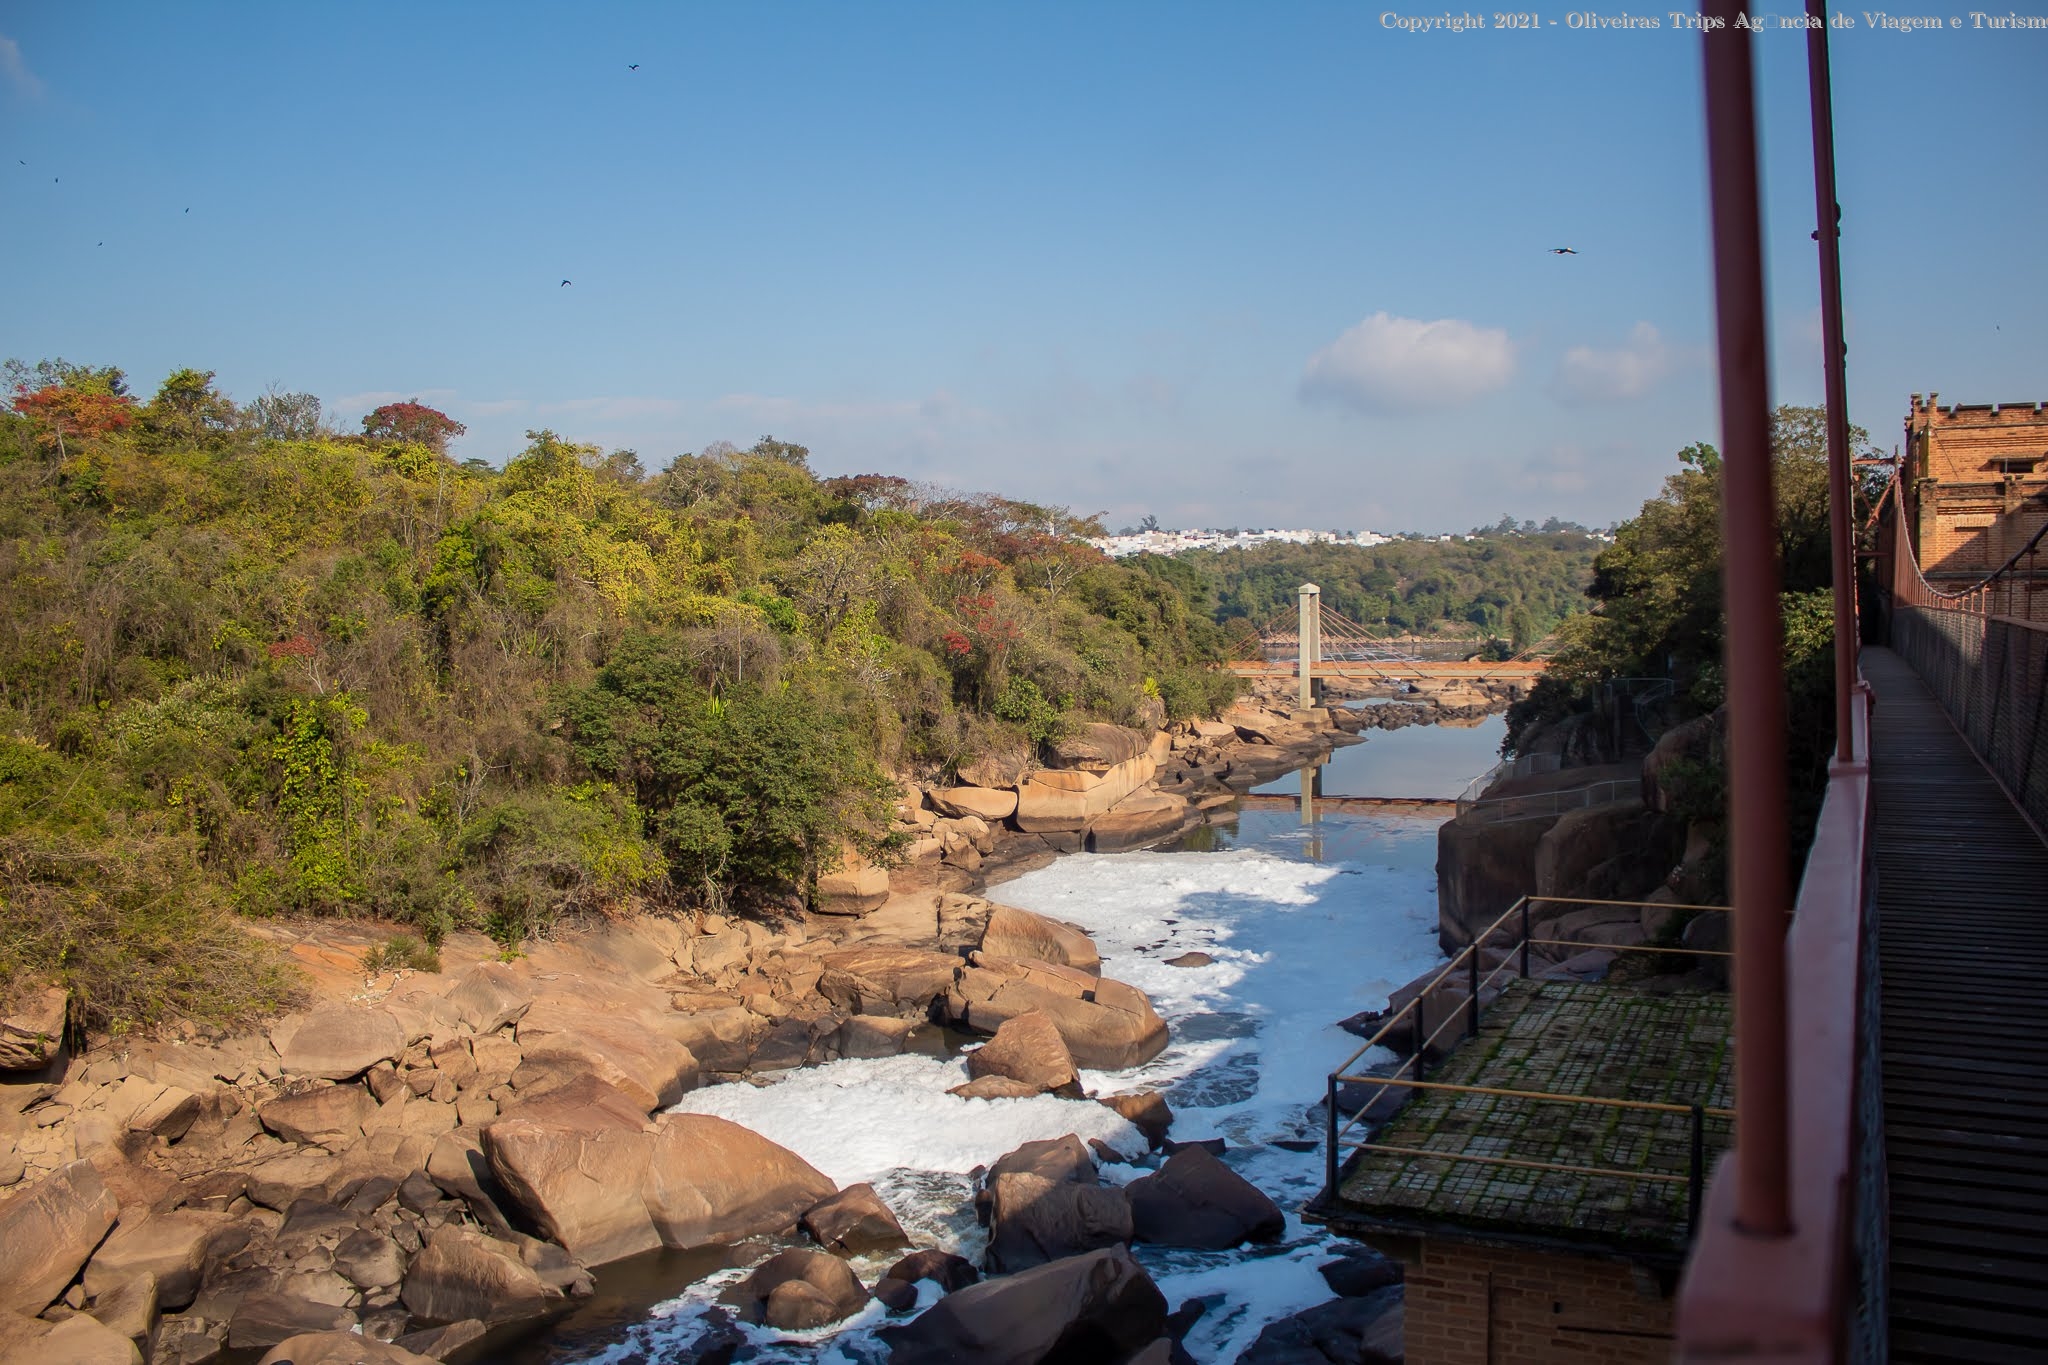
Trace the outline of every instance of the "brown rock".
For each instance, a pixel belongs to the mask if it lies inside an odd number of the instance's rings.
[[[363,1126],[379,1106],[365,1088],[353,1084],[322,1087],[270,1102],[256,1111],[263,1127],[289,1142],[338,1148],[352,1143],[363,1134]]]
[[[1133,1233],[1132,1208],[1122,1188],[1058,1181],[1027,1173],[1005,1173],[994,1177],[989,1187],[992,1196],[988,1264],[992,1270],[1011,1273],[1054,1260],[1129,1241]]]
[[[977,1365],[1053,1365],[1070,1359],[1120,1359],[1141,1349],[1165,1333],[1167,1309],[1164,1297],[1125,1247],[1116,1247],[1068,1258],[957,1290],[904,1326],[887,1328],[880,1335],[889,1344],[891,1365],[953,1365],[970,1360]]]
[[[1195,968],[1212,965],[1215,959],[1205,952],[1191,951],[1165,960],[1164,965],[1180,968]]]
[[[794,1153],[743,1127],[716,1116],[677,1113],[663,1115],[654,1133],[647,1182],[647,1208],[663,1244],[673,1249],[689,1249],[782,1232],[795,1227],[802,1214],[837,1192],[832,1182]]]
[[[1019,743],[995,747],[978,756],[959,765],[957,771],[961,782],[983,788],[1014,788],[1031,769],[1031,753],[1025,745]]]
[[[469,1319],[402,1335],[391,1344],[433,1361],[443,1361],[453,1357],[464,1348],[484,1337],[488,1331],[486,1324],[477,1320]]]
[[[895,1216],[869,1183],[860,1183],[846,1188],[810,1209],[802,1217],[799,1224],[805,1234],[825,1249],[850,1256],[909,1244],[909,1239]]]
[[[1148,737],[1136,731],[1105,723],[1086,723],[1073,728],[1052,744],[1049,768],[1101,772],[1148,752]]]
[[[259,1289],[246,1294],[235,1307],[229,1320],[228,1345],[235,1351],[271,1347],[306,1333],[344,1332],[357,1322],[351,1311],[268,1290]]]
[[[496,1078],[495,1083],[502,1083],[511,1076],[521,1063],[523,1054],[514,1038],[504,1034],[493,1034],[486,1036],[478,1036],[470,1040],[470,1051],[478,1072],[478,1079]]]
[[[832,1049],[842,1058],[870,1059],[901,1055],[907,1048],[909,1036],[917,1026],[917,1021],[883,1016],[857,1015],[843,1021],[833,1038]]]
[[[679,1016],[668,1021],[665,1031],[689,1049],[703,1071],[733,1073],[745,1070],[760,1028],[759,1020],[744,1007],[731,1006]]]
[[[0,1206],[0,1246],[6,1253],[4,1269],[0,1269],[0,1308],[31,1316],[41,1312],[67,1285],[113,1225],[118,1211],[115,1199],[91,1162],[72,1162],[17,1193]]]
[[[279,1343],[259,1360],[258,1365],[434,1365],[439,1358],[417,1353],[393,1343],[380,1342],[366,1336],[344,1331],[326,1331],[296,1335]]]
[[[978,1282],[980,1275],[971,1262],[959,1256],[936,1249],[924,1249],[910,1253],[889,1268],[885,1277],[907,1283],[928,1279],[938,1283],[944,1291],[950,1293]]]
[[[1166,1100],[1155,1092],[1144,1091],[1122,1093],[1101,1098],[1099,1102],[1116,1111],[1140,1130],[1152,1148],[1156,1149],[1164,1142],[1173,1120],[1173,1114]]]
[[[1273,1241],[1285,1231],[1285,1216],[1271,1199],[1202,1147],[1184,1146],[1174,1153],[1156,1173],[1140,1178],[1127,1186],[1135,1239],[1157,1245],[1222,1250],[1250,1241]]]
[[[0,1016],[0,1072],[35,1071],[47,1066],[61,1051],[67,1004],[67,992],[62,988],[53,986],[36,993],[15,1008]]]
[[[505,1025],[519,1021],[533,1002],[534,996],[529,984],[509,968],[498,963],[480,963],[466,971],[448,991],[446,999],[456,1010],[461,1020],[479,1035],[493,1034]]]
[[[167,1085],[155,1097],[137,1108],[128,1118],[127,1127],[132,1131],[149,1133],[175,1143],[189,1132],[200,1115],[204,1102],[199,1094],[177,1085]]]
[[[1186,800],[1178,795],[1153,791],[1139,791],[1131,794],[1103,813],[1091,819],[1086,828],[1087,846],[1090,852],[1109,853],[1132,848],[1173,835],[1187,822],[1189,812]]]
[[[482,1130],[482,1146],[492,1172],[510,1200],[550,1238],[587,1264],[597,1265],[654,1249],[663,1243],[648,1213],[644,1194],[652,1148],[639,1118],[626,1122],[597,1110],[586,1114],[528,1118],[516,1112]]]
[[[0,1358],[12,1365],[140,1365],[142,1357],[133,1340],[87,1315],[78,1314],[53,1324],[0,1309]]]
[[[745,1321],[784,1330],[805,1330],[826,1325],[856,1313],[867,1303],[870,1294],[841,1259],[826,1252],[797,1248],[778,1253],[727,1294],[727,1301],[736,1305]]]
[[[180,1309],[191,1303],[197,1292],[210,1248],[234,1220],[226,1213],[179,1209],[124,1220],[94,1254],[83,1277],[87,1294],[94,1297],[109,1293],[129,1278],[146,1273],[156,1277],[158,1301],[167,1309]]]
[[[340,1081],[352,1079],[380,1062],[397,1060],[406,1048],[405,1030],[391,1013],[383,1009],[329,1004],[311,1011],[292,1034],[282,1054],[283,1069],[289,1073]]]
[[[362,1228],[345,1238],[333,1251],[333,1269],[358,1289],[367,1291],[396,1285],[405,1277],[406,1261],[403,1252],[388,1236]]]
[[[536,1005],[520,1021],[516,1037],[524,1055],[523,1067],[554,1059],[603,1079],[649,1111],[671,1105],[699,1082],[699,1065],[686,1047],[661,1033],[655,1022],[633,1015],[579,1011],[553,1002]]]
[[[426,1320],[447,1322],[473,1318],[488,1323],[515,1321],[545,1315],[561,1303],[563,1294],[547,1284],[523,1260],[517,1247],[452,1223],[436,1229],[404,1275],[402,1298],[409,1311]]]
[[[947,1094],[967,1099],[994,1100],[999,1099],[1032,1098],[1044,1092],[1034,1085],[1003,1076],[990,1075],[949,1088]]]
[[[936,1001],[943,999],[952,985],[961,960],[952,954],[896,947],[857,947],[825,953],[819,958],[823,968],[817,991],[837,1009],[854,1014],[871,1014],[917,1019],[928,1017]]]
[[[946,1006],[951,1019],[975,1031],[992,1033],[1005,1021],[1036,1009],[1049,1014],[1079,1067],[1117,1071],[1138,1065],[1157,1055],[1167,1044],[1167,1030],[1144,995],[1126,984],[1051,963],[999,958],[976,952],[961,973]]]
[[[145,1350],[153,1337],[158,1321],[160,1308],[157,1282],[153,1275],[143,1271],[103,1294],[94,1296],[91,1308],[92,1318]]]
[[[966,1067],[970,1078],[1003,1077],[1035,1087],[1041,1093],[1055,1092],[1079,1099],[1080,1089],[1073,1059],[1050,1015],[1036,1009],[1004,1020],[988,1043],[966,1055]]]
[[[1080,927],[1015,907],[991,903],[979,950],[993,957],[1050,962],[1099,975],[1100,957],[1093,940]]]
[[[934,806],[946,816],[955,818],[972,815],[988,822],[1000,821],[1014,814],[1018,800],[1016,791],[970,786],[963,786],[931,792],[931,799]]]

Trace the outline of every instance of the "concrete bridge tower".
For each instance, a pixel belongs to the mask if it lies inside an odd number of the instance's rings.
[[[1313,676],[1313,668],[1320,660],[1320,588],[1312,583],[1303,583],[1298,590],[1298,704],[1301,709],[1307,710],[1316,704],[1317,689]]]

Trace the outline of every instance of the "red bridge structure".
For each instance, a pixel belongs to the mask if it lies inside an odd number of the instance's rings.
[[[1835,748],[1812,849],[1796,876],[1789,857],[1786,732],[1751,39],[1744,3],[1716,0],[1702,35],[1720,391],[1731,907],[1672,907],[1728,914],[1732,1034],[1703,1001],[1668,1044],[1653,1039],[1658,1002],[1573,1001],[1582,987],[1531,981],[1529,896],[1512,906],[1381,1028],[1375,1043],[1413,1056],[1367,1075],[1331,1074],[1327,1187],[1305,1215],[1395,1243],[1408,1266],[1407,1359],[1414,1365],[1564,1361],[1799,1362],[2048,1362],[2048,621],[2034,620],[2042,501],[2030,485],[2048,446],[2000,453],[1997,486],[1943,530],[1942,510],[1894,482],[1862,547],[1853,514],[1825,3],[1806,0],[1831,495],[1835,650]],[[1342,1140],[1378,1097],[1340,1124],[1340,1088],[1370,1082],[1437,1098],[1374,1138]],[[1676,1090],[1595,1095],[1570,1085],[1624,1052],[1656,1062]],[[1600,1161],[1541,1156],[1518,1146],[1538,1108],[1561,1114],[1545,1134],[1583,1137]],[[1927,526],[1985,548],[1982,576],[1959,575],[1953,546],[1918,543]],[[1570,1011],[1614,1018],[1604,1035],[1566,1034]],[[1483,1069],[1530,1039],[1511,1082]],[[1548,1226],[1502,1219],[1507,1207],[1548,1214]],[[1705,1050],[1715,1056],[1693,1072],[1671,1062]],[[1857,601],[1859,555],[1875,587]],[[1921,569],[1923,552],[1941,560],[1933,583]]]

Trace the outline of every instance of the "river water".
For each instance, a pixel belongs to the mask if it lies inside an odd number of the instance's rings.
[[[1323,1183],[1317,1107],[1329,1071],[1357,1045],[1334,1021],[1383,1005],[1390,991],[1436,963],[1435,817],[1332,812],[1304,825],[1297,811],[1244,810],[1236,823],[1206,827],[1171,850],[1072,856],[991,889],[992,898],[1080,924],[1096,938],[1105,973],[1145,990],[1172,1032],[1167,1050],[1142,1068],[1082,1074],[1090,1093],[1161,1089],[1175,1110],[1174,1139],[1224,1138],[1227,1161],[1290,1213],[1279,1244],[1217,1253],[1135,1247],[1172,1306],[1200,1298],[1209,1306],[1185,1343],[1196,1360],[1227,1365],[1270,1323],[1331,1297],[1315,1268],[1329,1257],[1325,1236],[1293,1213]],[[1138,1156],[1145,1142],[1118,1114],[1086,1100],[963,1100],[944,1093],[967,1078],[959,1056],[910,1055],[880,1060],[849,1060],[784,1074],[768,1085],[728,1084],[692,1092],[677,1108],[726,1116],[796,1151],[839,1184],[871,1181],[920,1246],[938,1246],[979,1261],[986,1234],[973,1223],[971,1173],[1028,1140],[1076,1133]],[[599,1274],[600,1301],[521,1358],[535,1361],[686,1362],[717,1294],[747,1272],[702,1258],[659,1258]],[[1339,750],[1323,777],[1325,795],[1451,795],[1494,761],[1498,719],[1476,728],[1373,731],[1365,743]],[[872,1364],[887,1357],[872,1331],[886,1319],[878,1302],[863,1315],[812,1334],[751,1333],[762,1359]],[[869,1283],[902,1252],[854,1263]],[[1146,1172],[1137,1166],[1103,1164],[1104,1180],[1122,1182]],[[1196,950],[1212,957],[1208,966],[1173,968],[1166,960]]]

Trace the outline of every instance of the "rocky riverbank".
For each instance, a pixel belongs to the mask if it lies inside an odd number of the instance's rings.
[[[10,1360],[480,1359],[589,1293],[593,1268],[652,1248],[735,1247],[804,1234],[736,1293],[732,1317],[794,1329],[902,1307],[964,1284],[970,1274],[928,1246],[860,1286],[827,1262],[901,1234],[873,1190],[839,1189],[790,1151],[714,1116],[661,1113],[694,1086],[751,1080],[808,1064],[942,1046],[935,1023],[989,1036],[959,1094],[1077,1096],[1080,1070],[1127,1068],[1159,1052],[1167,1031],[1144,994],[1106,977],[1085,933],[975,895],[985,881],[1072,849],[1132,847],[1229,814],[1230,794],[1292,768],[1371,720],[1371,712],[1281,710],[1250,701],[1221,720],[1142,735],[1094,726],[1037,769],[974,765],[943,783],[906,784],[897,817],[914,844],[899,868],[851,867],[815,908],[758,920],[646,918],[560,937],[507,964],[486,941],[458,936],[442,947],[446,971],[363,978],[345,932],[318,931],[293,945],[321,988],[322,1003],[261,1033],[219,1037],[188,1026],[163,1039],[102,1040],[77,1057],[61,1049],[62,995],[9,1022],[0,1063],[0,1242],[11,1250],[0,1284],[0,1348]],[[1098,1284],[1119,1315],[1145,1296],[1114,1246],[1198,1236],[1208,1246],[1234,1217],[1248,1238],[1270,1223],[1271,1201],[1199,1149],[1151,1155],[1172,1122],[1159,1097],[1133,1093],[1092,1105],[1131,1136],[1085,1149],[1057,1180],[1026,1158],[983,1182],[996,1286],[923,1331],[978,1331],[1024,1302],[1033,1256]],[[1156,1174],[1108,1188],[1091,1178],[1095,1159],[1156,1162]],[[1164,1322],[1131,1351],[1173,1350]],[[1192,1232],[1159,1219],[1208,1208]],[[915,1336],[897,1337],[897,1359],[918,1357]],[[1140,1334],[1154,1326],[1149,1307],[1130,1319]]]

